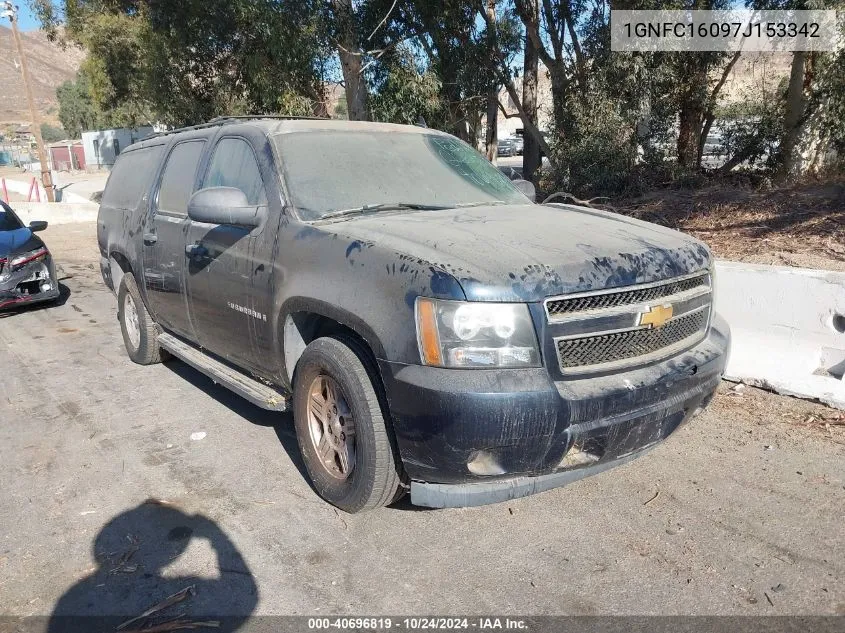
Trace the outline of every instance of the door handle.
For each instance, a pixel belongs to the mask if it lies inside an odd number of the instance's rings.
[[[199,259],[208,256],[208,250],[200,243],[196,243],[194,244],[190,244],[185,247],[185,252],[188,257],[192,259]]]
[[[143,243],[146,245],[151,245],[157,243],[157,235],[154,233],[144,233],[143,238]]]

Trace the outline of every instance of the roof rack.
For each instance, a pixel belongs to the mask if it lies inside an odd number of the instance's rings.
[[[305,116],[283,115],[224,115],[213,119],[208,123],[220,122],[232,120],[272,119],[277,120],[329,120],[329,117]]]
[[[272,119],[275,120],[328,120],[328,117],[300,116],[276,115],[225,115],[216,117],[205,123],[168,130],[151,134],[140,140],[143,141],[178,133],[221,126],[227,124],[252,120]]]

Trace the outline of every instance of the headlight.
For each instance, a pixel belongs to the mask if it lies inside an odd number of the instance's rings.
[[[44,247],[13,257],[9,264],[11,270],[14,271],[18,270],[27,264],[36,261],[41,261],[49,255],[49,251]]]
[[[448,301],[419,297],[416,302],[416,318],[418,345],[423,364],[444,367],[539,367],[539,354],[536,337],[527,304],[522,304]]]

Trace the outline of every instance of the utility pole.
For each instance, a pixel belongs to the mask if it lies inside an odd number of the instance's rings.
[[[35,137],[41,169],[42,181],[49,202],[54,202],[54,192],[51,174],[47,159],[40,127],[40,117],[37,111],[30,80],[26,58],[23,49],[19,32],[17,26],[17,7],[9,1],[5,0],[0,3],[0,17],[6,17],[10,20],[14,38],[20,60],[23,79],[31,116],[33,131]]]

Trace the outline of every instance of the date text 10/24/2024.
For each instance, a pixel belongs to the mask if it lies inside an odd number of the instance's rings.
[[[524,619],[504,617],[413,617],[394,618],[382,617],[344,617],[338,618],[326,617],[308,618],[308,630],[370,630],[374,631],[396,629],[419,630],[501,630],[528,631],[528,625]]]

